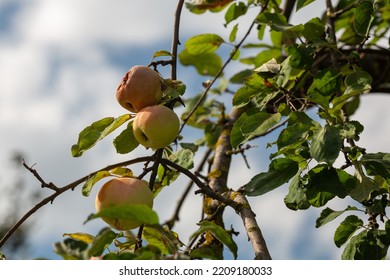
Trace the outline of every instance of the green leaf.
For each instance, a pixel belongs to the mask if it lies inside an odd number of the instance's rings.
[[[280,13],[262,12],[256,19],[257,23],[264,25],[263,24],[270,26],[272,30],[279,31],[283,32],[285,36],[289,37],[293,37],[297,34],[302,32],[304,29],[303,25],[300,24],[295,26],[288,23],[288,22],[285,16]]]
[[[368,153],[362,156],[361,161],[363,165],[366,170],[367,174],[371,176],[376,175],[382,176],[385,179],[390,183],[390,153]]]
[[[261,135],[265,133],[272,128],[278,123],[280,122],[281,118],[281,114],[279,113],[272,114],[264,112],[259,112],[253,115],[252,115],[245,119],[245,120],[241,126],[241,133],[246,136],[250,138],[253,138],[257,136]]]
[[[186,41],[185,46],[188,52],[192,55],[198,55],[215,52],[224,41],[223,38],[216,34],[199,34],[201,35],[197,35],[190,38]]]
[[[235,123],[232,129],[230,137],[231,143],[234,148],[238,147],[239,145],[248,141],[253,138],[264,134],[278,123],[281,119],[281,113],[272,114],[264,112],[259,111],[255,108],[242,114]]]
[[[258,196],[266,193],[273,190],[287,182],[295,175],[296,175],[299,169],[298,163],[290,159],[284,158],[279,158],[272,161],[269,167],[269,171],[255,175],[243,188],[246,195],[251,196]]]
[[[318,165],[310,170],[308,174],[308,183],[306,187],[306,194],[311,204],[316,207],[320,207],[326,204],[330,200],[337,196],[343,198],[348,195],[350,190],[355,187],[356,183],[355,177],[340,169],[336,169],[332,167],[325,165]]]
[[[186,87],[186,86],[182,81],[169,79],[165,79],[164,81],[167,88],[164,92],[165,96],[169,96],[171,98],[176,98],[181,96],[185,93]]]
[[[382,260],[386,258],[387,253],[388,249],[388,245],[382,243],[381,237],[388,235],[382,230],[371,229],[369,230],[364,230],[359,233],[351,238],[344,251],[342,255],[342,259],[357,260]]]
[[[237,245],[234,241],[231,236],[225,229],[218,225],[209,221],[203,221],[199,223],[200,227],[192,236],[192,238],[196,237],[203,233],[207,232],[211,232],[213,236],[217,239],[229,249],[233,255],[236,260],[237,256],[237,253],[238,249]]]
[[[158,216],[156,212],[146,205],[138,204],[132,205],[116,205],[105,209],[95,214],[91,214],[85,222],[85,223],[93,219],[104,217],[110,218],[121,219],[125,219],[137,221],[143,224],[153,225],[159,223]]]
[[[72,156],[77,157],[81,156],[85,151],[93,147],[97,142],[105,137],[116,129],[121,125],[130,119],[131,115],[130,114],[126,114],[117,118],[107,117],[93,123],[80,132],[77,144],[73,145],[71,150],[72,152]]]
[[[304,37],[305,37],[307,41],[317,43],[323,43],[325,40],[325,25],[323,21],[319,18],[314,18],[304,24],[304,29],[302,33]]]
[[[234,3],[231,5],[229,7],[225,14],[225,21],[226,21],[225,25],[229,24],[232,21],[236,19],[241,16],[246,14],[248,8],[247,8],[246,4],[242,2],[237,2],[239,3]]]
[[[340,86],[341,82],[341,77],[340,73],[333,69],[327,69],[319,72],[316,76],[313,82],[309,88],[307,92],[309,99],[314,102],[319,104],[324,108],[329,108],[329,102],[332,96],[336,94],[337,90]]]
[[[360,243],[363,242],[367,234],[367,230],[363,230],[365,231],[362,231],[358,234],[352,237],[346,246],[342,254],[341,259],[344,260],[354,260]]]
[[[238,30],[238,24],[239,26],[238,22],[232,29],[229,36],[229,40],[230,42],[234,42],[236,39],[237,32]]]
[[[101,256],[106,248],[110,246],[113,241],[117,238],[118,234],[113,231],[109,228],[106,228],[99,232],[99,233],[94,239],[88,252],[89,257],[97,256]]]
[[[342,139],[340,133],[340,128],[326,124],[313,135],[313,139],[310,148],[310,153],[312,157],[320,163],[323,162],[328,163],[326,164],[331,165],[334,163],[338,156],[342,147]]]
[[[251,88],[253,87],[246,86],[244,86],[239,89],[238,89],[234,95],[233,100],[233,105],[238,108],[247,105],[253,97],[254,96],[258,93],[258,90]]]
[[[296,7],[296,11],[298,11],[304,7],[315,1],[316,0],[298,0],[297,3]]]
[[[348,75],[345,79],[345,84],[347,87],[343,94],[339,96],[334,98],[332,101],[333,106],[330,110],[331,113],[341,110],[348,100],[352,97],[368,92],[371,88],[372,78],[370,74],[364,71],[357,71]]]
[[[198,259],[205,259],[220,260],[220,257],[216,251],[209,247],[201,247],[199,248],[195,248],[195,249],[191,251],[190,256],[191,258]]]
[[[187,8],[193,13],[197,14],[201,14],[208,10],[215,13],[218,12],[222,11],[227,5],[233,1],[234,0],[206,0],[204,1],[196,1],[186,2],[186,8]]]
[[[132,124],[134,123],[130,122],[129,123],[126,129],[124,130],[114,139],[113,144],[116,149],[117,153],[121,154],[125,154],[129,153],[139,146],[138,142],[134,136]]]
[[[363,125],[357,121],[350,121],[346,123],[345,123],[340,133],[342,137],[349,139],[354,139],[352,140],[358,141],[360,137],[358,136],[363,132],[364,128]]]
[[[179,242],[177,238],[173,232],[171,232],[164,228],[159,225],[156,225],[152,226],[145,226],[142,233],[144,238],[148,243],[149,244],[156,247],[164,254],[175,254],[177,251],[177,246],[176,246]]]
[[[172,54],[168,51],[164,50],[160,50],[155,52],[154,51],[153,58],[153,59],[159,57],[164,56],[168,56],[172,57]]]
[[[64,233],[63,235],[64,237],[67,236],[75,240],[85,242],[83,243],[91,244],[93,242],[94,236],[93,236],[90,234],[78,232],[76,233]]]
[[[194,153],[192,150],[183,148],[176,152],[171,153],[167,158],[171,161],[179,165],[185,169],[189,170],[193,168],[194,161]],[[161,165],[159,165],[158,170],[158,178],[159,178],[162,185],[165,186],[170,184],[176,180],[181,173],[176,170],[174,170],[170,168],[165,168],[165,166]]]
[[[300,171],[293,179],[289,187],[289,191],[287,195],[284,199],[284,201],[287,207],[292,210],[304,210],[309,208],[310,207],[310,203],[308,201],[305,193],[305,189],[301,186],[300,177]]]
[[[356,7],[354,14],[354,26],[356,33],[363,37],[367,36],[370,29],[370,27],[374,19],[373,12],[374,14],[373,2],[369,0],[362,0],[364,1],[359,1]]]
[[[343,210],[339,211],[336,211],[329,208],[328,207],[323,210],[322,211],[319,218],[316,220],[316,224],[315,227],[318,228],[332,221],[341,215],[348,211],[358,211],[359,209],[353,206],[349,206]]]
[[[290,63],[292,67],[300,69],[304,69],[310,67],[313,63],[313,56],[312,58],[313,53],[313,49],[306,46],[300,46],[292,45],[288,47],[288,53],[290,56]]]
[[[351,237],[356,231],[357,230],[363,226],[363,222],[361,219],[354,215],[350,215],[345,218],[345,219],[337,228],[334,235],[334,241],[336,246],[340,248],[347,240],[351,238]]]
[[[123,167],[118,167],[113,169],[109,172],[112,174],[123,177],[133,177],[134,175],[133,171],[131,169]]]
[[[82,241],[76,240],[71,238],[67,238],[60,242],[56,242],[54,245],[54,252],[58,255],[62,257],[66,260],[81,260],[85,259],[85,253],[88,247],[88,244]]]
[[[96,173],[89,178],[87,180],[84,184],[82,188],[82,194],[87,197],[88,197],[93,187],[96,183],[102,179],[107,177],[111,175],[112,174],[108,171],[100,171]]]
[[[204,75],[215,76],[219,72],[222,67],[222,60],[217,54],[213,53],[205,53],[197,55],[190,54],[187,49],[184,49],[179,55],[180,62],[185,66],[191,65],[195,67],[200,75]]]

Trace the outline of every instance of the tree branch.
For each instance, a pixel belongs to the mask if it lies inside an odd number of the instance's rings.
[[[45,205],[49,203],[53,203],[56,198],[63,193],[69,190],[73,190],[79,185],[87,180],[92,176],[101,171],[108,171],[121,166],[125,166],[134,164],[142,162],[154,160],[154,156],[147,156],[110,165],[107,166],[89,174],[61,188],[55,187],[56,188],[48,187],[54,191],[54,193],[45,198],[38,203],[22,216],[20,220],[13,225],[0,240],[0,249],[17,229],[33,214]],[[24,163],[23,165],[31,172],[32,172],[37,179],[41,182],[42,186],[55,186],[51,183],[45,183],[43,179],[38,175],[37,171],[28,166]]]
[[[255,253],[255,258],[253,259],[260,260],[272,260],[266,244],[265,240],[259,227],[256,220],[256,214],[252,211],[248,201],[242,193],[238,192],[233,192],[230,196],[233,200],[240,205],[238,208],[235,208],[236,211],[240,216],[243,222],[248,238],[252,245],[253,249]]]

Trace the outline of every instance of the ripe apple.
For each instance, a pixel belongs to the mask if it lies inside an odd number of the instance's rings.
[[[164,86],[162,76],[152,69],[146,66],[137,65],[133,67],[126,73],[117,89],[116,96],[117,100],[122,107],[132,112],[138,112],[144,107],[158,104],[162,98]]]
[[[133,123],[133,132],[136,139],[143,146],[154,149],[162,148],[167,146],[175,140],[179,132],[180,124],[179,118],[173,110],[163,105],[156,105],[154,106],[149,106],[142,109],[136,116]]]
[[[97,194],[95,202],[95,207],[97,212],[116,205],[130,205],[141,204],[146,205],[152,208],[153,204],[153,194],[148,185],[147,181],[133,178],[124,177],[120,178],[115,178],[105,183],[101,188]],[[101,217],[105,222],[117,230],[127,230],[136,228],[141,225],[139,221],[128,219],[113,218]]]

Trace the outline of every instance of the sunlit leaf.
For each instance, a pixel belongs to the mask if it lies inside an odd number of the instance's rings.
[[[220,70],[222,66],[222,61],[220,57],[215,53],[205,53],[197,55],[190,54],[187,49],[184,49],[179,55],[180,62],[185,66],[191,65],[195,67],[200,75],[206,75],[213,76],[217,74]]]
[[[75,240],[81,241],[85,243],[89,244],[93,242],[94,236],[90,234],[79,232],[75,233],[64,233],[63,235],[64,237],[67,236]]]
[[[239,145],[257,136],[261,135],[265,133],[277,124],[281,119],[281,113],[272,114],[264,112],[259,111],[254,109],[255,110],[249,110],[241,115],[234,125],[231,132],[230,139],[232,145],[235,149]]]
[[[85,196],[89,196],[90,193],[93,187],[96,183],[102,179],[107,177],[111,175],[109,171],[100,171],[96,173],[89,178],[87,180],[84,184],[82,188],[82,194]]]
[[[125,154],[129,153],[139,146],[138,142],[134,136],[132,124],[132,122],[130,122],[125,130],[124,130],[114,139],[113,144],[116,149],[117,153],[121,154]]]
[[[74,157],[78,157],[82,155],[85,151],[93,147],[97,142],[105,137],[116,129],[121,125],[130,119],[131,115],[130,114],[126,114],[116,118],[110,117],[104,118],[100,120],[93,123],[80,132],[78,140],[78,143],[72,146],[72,154]]]
[[[97,256],[101,256],[106,248],[111,244],[118,235],[118,234],[113,231],[109,228],[104,228],[106,229],[101,230],[98,234],[94,239],[88,252],[89,257]]]
[[[248,8],[247,8],[246,4],[242,2],[237,2],[239,3],[234,3],[231,5],[229,7],[225,14],[225,21],[226,21],[225,25],[227,25],[227,24],[241,16],[246,14]]]
[[[165,56],[172,56],[172,54],[168,51],[164,50],[161,50],[154,52],[153,57],[153,59],[158,57]]]
[[[186,41],[185,46],[188,52],[192,55],[199,55],[207,53],[211,53],[215,52],[224,41],[223,38],[216,34],[199,34],[201,35],[197,35],[190,38]]]
[[[212,12],[219,12],[223,10],[227,5],[233,1],[234,0],[196,0],[198,1],[187,2],[185,3],[187,8],[193,13],[197,14],[201,14],[208,10]]]
[[[134,175],[133,171],[131,169],[124,167],[118,167],[111,170],[110,173],[116,175],[123,177],[133,177]]]
[[[238,22],[232,29],[229,36],[229,40],[230,42],[234,42],[236,39],[236,37],[238,29]]]

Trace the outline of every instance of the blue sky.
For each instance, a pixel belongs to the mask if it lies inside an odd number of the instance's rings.
[[[58,186],[63,186],[93,171],[112,163],[151,153],[140,148],[128,155],[117,155],[111,143],[112,138],[105,139],[81,158],[72,158],[70,148],[77,140],[78,133],[92,122],[106,116],[117,116],[126,113],[115,100],[115,91],[126,70],[137,64],[148,64],[154,52],[163,49],[169,50],[176,0],[150,0],[146,1],[124,0],[54,0],[0,0],[0,189],[9,182],[9,155],[14,151],[22,151],[26,156],[26,162],[33,165],[44,179],[54,182]],[[333,245],[333,234],[337,222],[315,230],[314,225],[321,209],[293,212],[284,207],[283,199],[287,192],[287,187],[283,187],[261,197],[250,199],[273,259],[338,259],[342,251]],[[31,257],[57,258],[52,252],[53,243],[62,239],[62,234],[81,231],[95,234],[106,224],[97,220],[82,225],[87,216],[94,211],[94,198],[96,188],[89,198],[83,197],[79,188],[57,198],[52,205],[48,205],[38,211],[33,217],[35,226],[31,239]],[[367,147],[370,152],[387,151],[390,129],[387,105],[390,97],[379,94],[363,98],[362,106],[355,116],[366,128],[361,138],[361,145]],[[259,148],[247,156],[252,167],[248,170],[240,157],[234,160],[229,181],[231,187],[239,187],[253,176],[267,168],[268,162],[259,160],[259,153],[266,159],[271,151],[264,149],[267,142],[274,141],[272,137],[261,139],[256,143]],[[223,14],[206,14],[197,16],[184,11],[182,17],[181,41],[199,33],[214,32],[226,37],[229,33],[223,26]],[[201,201],[198,197],[192,196],[183,210],[182,218],[176,229],[185,243],[189,234],[194,231],[200,214],[194,213],[193,209],[199,209]],[[162,221],[170,217],[181,186],[185,186],[187,180],[179,180],[176,184],[163,191],[156,200],[155,207]],[[252,251],[239,220],[232,211],[227,211],[227,223],[232,223],[241,233],[236,239],[240,248],[239,255],[241,259],[252,258]],[[187,95],[196,94],[201,88],[201,80],[193,69],[180,67],[177,75],[187,86]],[[40,188],[39,183],[26,171],[23,176],[29,188]],[[295,22],[311,19],[319,9],[315,5],[311,7],[313,14],[307,13],[296,16]],[[328,205],[337,209],[344,209],[348,202],[336,200]],[[191,140],[199,137],[188,132],[182,136]],[[37,202],[32,200],[30,205],[25,205],[25,212]],[[237,69],[227,69],[228,75]]]

